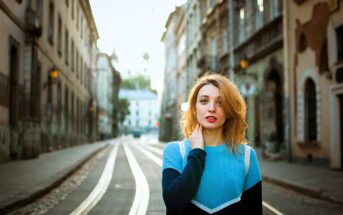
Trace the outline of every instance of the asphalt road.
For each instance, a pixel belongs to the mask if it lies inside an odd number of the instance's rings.
[[[149,214],[153,215],[161,214],[165,214],[165,208],[161,194],[161,164],[162,152],[164,145],[158,143],[156,138],[152,136],[143,136],[137,140],[129,135],[115,140],[107,149],[92,159],[71,177],[58,187],[47,195],[28,206],[11,214],[87,214]],[[263,183],[263,208],[264,214],[290,214],[294,215],[299,214],[343,214],[343,207],[299,194],[271,184]]]

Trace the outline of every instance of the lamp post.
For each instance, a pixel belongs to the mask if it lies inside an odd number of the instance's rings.
[[[241,69],[243,70],[247,69],[249,65],[249,61],[246,57],[245,55],[239,62]]]

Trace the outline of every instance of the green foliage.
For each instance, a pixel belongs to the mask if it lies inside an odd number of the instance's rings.
[[[121,99],[119,99],[120,111],[119,120],[122,124],[125,120],[126,116],[130,114],[129,107],[129,101],[127,99],[123,98]]]
[[[122,80],[121,84],[121,88],[126,89],[150,89],[151,83],[150,79],[147,78],[143,76],[138,76],[128,79]]]

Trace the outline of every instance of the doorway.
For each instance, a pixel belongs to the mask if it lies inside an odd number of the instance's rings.
[[[18,111],[19,95],[18,97],[19,91],[19,43],[15,41],[11,36],[9,42],[9,80],[10,84],[9,91],[9,125],[11,132],[11,137],[9,153],[10,151],[10,157],[13,159],[17,158],[19,153],[19,140],[18,127],[19,115]]]
[[[340,151],[341,163],[341,167],[343,170],[343,124],[342,126],[343,120],[343,96],[342,94],[338,96],[339,100],[339,105],[340,123],[339,127],[340,125]]]

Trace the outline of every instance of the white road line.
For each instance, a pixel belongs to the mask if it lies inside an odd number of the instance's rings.
[[[265,207],[272,212],[277,215],[283,215],[283,213],[282,213],[270,205],[264,201],[262,202],[264,207]]]
[[[156,153],[160,155],[163,155],[163,150],[157,148],[150,145],[142,145],[144,144],[140,145],[141,146],[148,149],[148,150]]]
[[[115,162],[119,146],[117,143],[113,148],[109,157],[107,160],[105,167],[99,180],[97,184],[90,194],[88,196],[71,214],[72,215],[77,215],[81,214],[83,215],[89,213],[89,212],[98,202],[102,197],[108,188],[109,185],[112,178],[114,166],[115,166]]]
[[[131,144],[134,146],[139,150],[144,153],[147,157],[153,161],[161,167],[162,167],[162,159],[159,157],[155,155],[146,149],[145,149],[141,146],[135,145],[137,144]]]
[[[148,207],[150,191],[149,190],[149,186],[146,178],[143,172],[133,154],[129,148],[125,143],[124,145],[124,149],[129,162],[130,167],[134,176],[136,184],[136,190],[133,204],[129,213],[129,215],[145,215]]]

